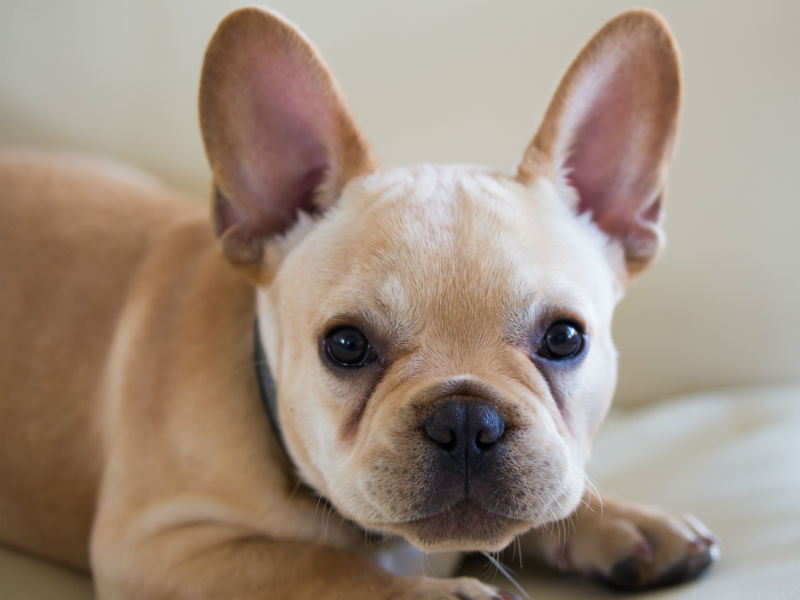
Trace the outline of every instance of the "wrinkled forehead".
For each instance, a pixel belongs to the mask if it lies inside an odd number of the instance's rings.
[[[433,315],[445,320],[447,315],[460,319],[513,321],[539,306],[554,305],[593,318],[592,313],[610,310],[614,302],[613,275],[606,252],[607,239],[588,219],[578,218],[545,180],[526,187],[503,175],[475,167],[427,165],[379,172],[355,182],[345,190],[339,208],[326,224],[330,230],[326,268],[338,278],[329,302],[338,307],[351,303],[370,306],[390,319],[421,323]]]

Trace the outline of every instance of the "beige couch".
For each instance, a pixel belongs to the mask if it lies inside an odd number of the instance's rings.
[[[800,387],[771,387],[772,382],[800,382],[800,268],[800,214],[796,178],[799,159],[800,53],[800,3],[776,0],[711,2],[656,0],[649,3],[668,17],[681,46],[685,63],[686,93],[681,142],[670,180],[668,231],[671,243],[663,260],[634,287],[618,312],[615,333],[621,354],[619,407],[599,437],[593,467],[598,483],[617,493],[697,512],[723,537],[723,560],[700,582],[655,596],[662,598],[799,598],[800,589]],[[510,169],[533,133],[552,86],[578,48],[606,19],[628,6],[615,0],[576,2],[477,2],[414,0],[399,2],[276,0],[268,3],[305,28],[335,71],[363,127],[384,163],[469,161]],[[20,0],[5,0],[0,7],[0,144],[69,148],[119,158],[205,197],[209,183],[195,116],[196,87],[203,48],[217,21],[239,2],[227,0],[158,3],[81,0],[46,4]],[[85,577],[0,549],[0,599],[89,598],[92,587]],[[521,576],[534,598],[606,596],[601,587],[539,573]],[[661,400],[703,389],[727,390]]]

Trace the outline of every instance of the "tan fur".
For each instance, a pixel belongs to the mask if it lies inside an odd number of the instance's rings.
[[[176,221],[194,216],[202,224],[203,213],[164,188],[143,184],[86,161],[47,158],[31,155],[3,155],[0,177],[3,198],[0,204],[0,252],[3,262],[0,302],[0,328],[3,338],[3,356],[0,362],[0,422],[4,426],[0,441],[0,528],[2,539],[81,567],[88,564],[88,534],[96,504],[97,490],[104,462],[103,423],[106,407],[101,382],[116,326],[132,280],[150,246],[163,237]]]
[[[100,598],[494,598],[498,590],[471,579],[438,579],[420,576],[425,564],[451,571],[458,554],[424,556],[425,551],[500,550],[522,533],[522,547],[562,569],[604,575],[618,585],[642,586],[692,576],[704,568],[715,547],[712,535],[693,519],[611,500],[600,511],[598,498],[587,492],[584,470],[592,438],[609,408],[616,377],[616,356],[609,326],[626,281],[644,265],[623,241],[597,227],[591,214],[578,215],[559,178],[557,153],[563,109],[580,74],[607,57],[603,48],[641,44],[641,32],[655,32],[662,49],[655,68],[678,78],[677,55],[664,23],[647,12],[629,12],[605,27],[571,67],[515,177],[467,165],[379,170],[333,78],[309,42],[285,20],[253,7],[226,17],[208,48],[200,96],[201,122],[215,184],[213,228],[198,204],[143,179],[83,160],[9,153],[0,156],[0,332],[0,540],[79,568],[91,568]],[[489,403],[507,424],[497,504],[470,517],[431,505],[427,498],[437,483],[421,421],[442,398]],[[320,342],[337,323],[355,325],[368,333],[381,358],[374,366],[342,374],[326,364]],[[567,318],[585,327],[590,350],[570,366],[548,364],[529,347],[549,322]],[[264,414],[252,359],[255,316],[278,392],[279,419],[287,456]],[[260,113],[253,68],[270,81],[304,86],[303,113]],[[676,105],[642,130],[652,137],[659,172],[652,185],[659,192],[676,128]],[[635,90],[646,110],[662,101],[645,80]],[[295,205],[279,205],[312,181],[312,204],[299,192]],[[552,535],[561,520],[576,525],[564,538]],[[619,569],[635,558],[635,581]],[[385,535],[383,541],[365,541],[364,530]]]

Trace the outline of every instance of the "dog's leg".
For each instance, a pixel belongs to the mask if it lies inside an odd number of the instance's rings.
[[[422,577],[401,577],[385,571],[364,554],[311,543],[269,539],[262,536],[247,535],[233,527],[208,524],[188,524],[181,527],[169,527],[140,538],[109,530],[96,532],[94,551],[94,571],[97,593],[100,600],[115,599],[180,599],[195,600],[229,598],[240,600],[268,600],[283,598],[301,600],[321,598],[332,600],[406,600],[502,600],[514,597],[471,578],[441,579]]]
[[[568,518],[525,534],[522,540],[523,552],[536,553],[548,564],[562,571],[579,573],[600,577],[614,587],[632,589],[672,584],[694,577],[707,568],[719,554],[718,539],[694,516],[669,511],[656,507],[598,496],[588,492],[578,509]]]

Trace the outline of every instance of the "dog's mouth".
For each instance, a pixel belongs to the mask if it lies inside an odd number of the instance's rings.
[[[426,551],[457,550],[467,551],[476,550],[500,550],[518,531],[529,528],[530,524],[483,508],[471,499],[466,498],[437,513],[421,518],[393,524],[390,528],[403,536],[415,545]]]

